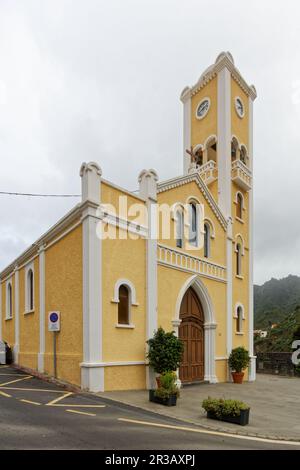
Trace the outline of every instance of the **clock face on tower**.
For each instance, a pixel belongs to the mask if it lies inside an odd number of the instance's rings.
[[[205,117],[209,110],[210,106],[210,99],[208,98],[204,98],[198,105],[196,111],[196,115],[197,119],[202,119]]]
[[[235,108],[237,113],[240,118],[243,118],[245,114],[244,106],[243,102],[240,97],[236,97],[235,100]]]

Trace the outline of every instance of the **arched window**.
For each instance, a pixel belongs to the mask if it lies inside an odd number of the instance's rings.
[[[237,158],[237,156],[239,145],[237,140],[234,136],[231,142],[231,158],[232,162],[236,160]]]
[[[7,306],[6,317],[8,318],[12,318],[12,285],[10,281],[7,286]]]
[[[34,308],[34,277],[33,270],[31,269],[29,269],[27,275],[27,309],[28,311],[32,311]]]
[[[242,257],[241,259],[242,253],[242,248],[240,243],[239,242],[236,246],[236,273],[239,277],[241,275],[242,271]]]
[[[183,247],[184,229],[184,214],[182,209],[178,209],[176,213],[176,245],[178,248],[182,248]]]
[[[217,140],[216,136],[212,135],[214,136],[210,136],[206,141],[204,145],[207,153],[207,161],[212,161],[217,162]]]
[[[243,163],[246,165],[247,154],[246,150],[244,146],[242,146],[240,152],[240,159],[242,162]]]
[[[237,193],[236,202],[236,216],[240,219],[244,218],[243,217],[243,197],[241,193]]]
[[[119,288],[119,293],[118,314],[118,324],[123,325],[129,325],[130,321],[130,294],[129,290],[127,286],[123,284]]]
[[[236,331],[237,333],[241,333],[243,330],[243,310],[241,306],[238,306],[236,314]]]
[[[210,227],[208,223],[205,223],[204,226],[204,257],[209,258],[210,256],[210,237],[211,239]]]
[[[194,246],[197,246],[198,242],[198,227],[197,212],[197,208],[195,203],[191,203],[189,206],[190,212],[190,224],[189,239],[189,243]]]
[[[202,166],[203,164],[203,151],[201,147],[199,148],[195,151],[195,155],[196,161],[197,166]]]

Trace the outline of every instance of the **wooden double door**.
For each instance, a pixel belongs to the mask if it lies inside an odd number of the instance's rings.
[[[179,374],[180,380],[184,383],[190,383],[202,381],[204,380],[204,316],[202,307],[197,295],[193,289],[189,288],[183,298],[180,310],[180,319],[182,320],[179,329],[179,337],[184,341],[184,353],[182,362],[180,367]]]

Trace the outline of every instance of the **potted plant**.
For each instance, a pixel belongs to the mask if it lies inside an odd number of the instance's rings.
[[[147,357],[149,361],[149,366],[152,367],[157,374],[162,374],[171,371],[176,371],[180,364],[181,363],[184,347],[182,340],[177,337],[174,332],[165,332],[164,328],[159,327],[152,338],[147,341],[149,349],[148,350]],[[160,385],[160,376],[157,379],[158,388]]]
[[[249,423],[249,419],[250,407],[245,403],[241,401],[229,399],[214,399],[210,397],[202,401],[202,406],[207,413],[207,418],[210,419],[220,420],[237,424],[242,425],[246,425]]]
[[[175,406],[177,402],[177,398],[179,397],[179,390],[176,384],[177,376],[174,371],[169,371],[164,373],[160,377],[160,386],[155,390],[149,390],[149,401],[157,403],[162,404],[166,406]]]
[[[232,374],[233,382],[235,383],[242,384],[244,375],[244,371],[248,366],[250,361],[250,357],[248,351],[243,347],[238,347],[234,349],[233,349],[229,357],[229,365],[232,370]]]

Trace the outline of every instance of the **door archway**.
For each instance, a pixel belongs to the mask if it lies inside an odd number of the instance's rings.
[[[180,308],[180,316],[181,323],[179,327],[179,336],[184,343],[184,353],[182,362],[179,371],[179,377],[182,383],[190,383],[202,381],[204,380],[205,370],[204,349],[204,315],[201,303],[195,291],[192,287],[189,287],[183,296]]]

